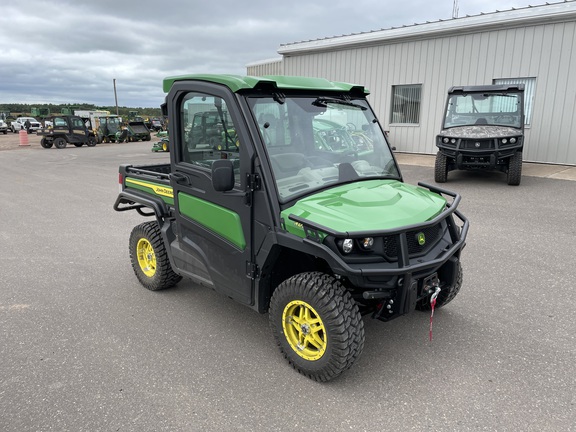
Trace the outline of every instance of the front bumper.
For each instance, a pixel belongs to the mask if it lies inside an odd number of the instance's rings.
[[[517,151],[521,151],[523,147],[523,139],[520,137],[516,143],[503,145],[500,138],[480,139],[458,138],[454,144],[446,144],[441,141],[442,136],[437,139],[437,146],[442,153],[452,160],[456,169],[493,169],[506,164],[508,159],[514,155]]]
[[[388,320],[410,312],[414,309],[417,301],[428,295],[428,282],[435,277],[442,283],[452,285],[455,280],[461,252],[464,246],[469,227],[469,220],[456,209],[461,199],[459,194],[444,190],[433,186],[420,183],[419,185],[439,194],[451,196],[453,200],[440,215],[425,223],[377,232],[335,232],[331,229],[290,214],[290,219],[303,225],[307,238],[303,241],[310,245],[314,244],[317,250],[322,242],[322,254],[316,253],[327,261],[336,277],[344,282],[358,302],[368,307],[392,299],[394,306],[383,319]],[[384,237],[393,239],[396,249],[396,253],[394,259],[364,260],[349,260],[344,258],[335,247],[326,247],[327,243],[339,238],[361,239],[366,237]],[[431,247],[419,252],[412,246],[412,235],[440,225],[442,234]],[[324,233],[328,235],[323,241],[318,233]]]

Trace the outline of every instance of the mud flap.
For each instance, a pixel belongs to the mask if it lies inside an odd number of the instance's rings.
[[[403,315],[414,311],[416,306],[418,294],[418,280],[414,279],[410,276],[406,276],[404,280],[405,289],[403,293],[403,297],[400,304],[399,313]]]

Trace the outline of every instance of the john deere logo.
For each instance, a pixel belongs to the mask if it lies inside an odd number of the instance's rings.
[[[426,242],[425,234],[422,232],[421,232],[416,235],[417,241],[420,246],[423,246]]]

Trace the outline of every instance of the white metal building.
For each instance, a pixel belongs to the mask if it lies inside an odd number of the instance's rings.
[[[401,152],[436,154],[435,137],[440,130],[447,90],[450,86],[516,83],[525,83],[526,129],[524,160],[528,161],[576,165],[576,1],[562,2],[400,27],[330,38],[281,45],[278,52],[283,58],[250,64],[246,67],[249,75],[283,74],[317,77],[362,84],[371,90],[370,101],[385,129],[389,131],[392,144]]]

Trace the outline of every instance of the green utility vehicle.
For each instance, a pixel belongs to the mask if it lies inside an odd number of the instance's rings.
[[[441,131],[437,137],[436,144],[439,149],[435,164],[435,181],[439,183],[446,182],[450,170],[496,170],[506,173],[508,185],[519,185],[521,181],[522,163],[522,155],[524,140],[524,84],[494,85],[454,87],[449,89],[447,103]]]
[[[128,132],[127,130],[122,128],[122,121],[121,117],[114,115],[108,115],[106,116],[98,117],[98,134],[100,138],[102,143],[113,143],[117,142],[121,143],[127,138]]]
[[[127,132],[126,140],[129,142],[140,141],[151,141],[151,135],[150,131],[145,124],[143,120],[141,121],[135,120],[128,122],[125,129]]]
[[[128,242],[133,270],[143,286],[153,291],[170,287],[185,277],[215,290],[259,312],[268,313],[272,332],[285,358],[299,372],[317,381],[328,381],[352,366],[364,348],[363,314],[385,322],[418,309],[430,311],[451,301],[459,291],[463,280],[460,257],[468,230],[468,221],[457,209],[461,196],[430,185],[405,185],[384,133],[366,98],[368,91],[362,86],[313,78],[273,76],[190,75],[164,79],[164,91],[168,93],[163,109],[169,116],[170,163],[138,166],[120,165],[121,191],[113,207],[119,211],[134,210],[153,219],[134,227]]]
[[[89,121],[73,115],[61,115],[51,117],[48,121],[52,124],[47,128],[43,128],[37,131],[37,135],[43,136],[40,143],[42,147],[48,149],[54,147],[61,149],[65,148],[68,144],[72,144],[77,147],[85,145],[92,147],[96,145],[97,139],[90,125]]]

